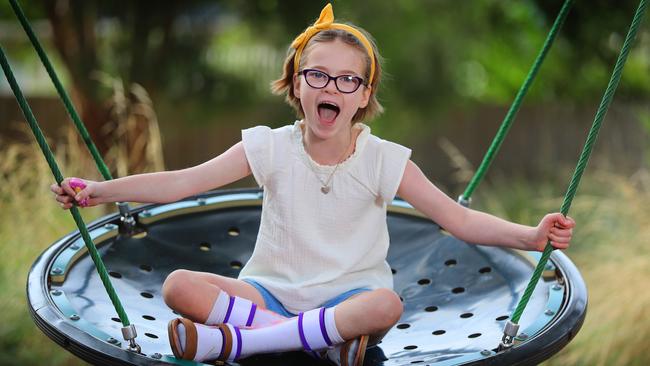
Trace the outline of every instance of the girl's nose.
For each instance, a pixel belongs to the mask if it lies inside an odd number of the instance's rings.
[[[336,83],[334,79],[330,79],[324,89],[326,91],[330,93],[337,93],[339,92],[336,86]]]

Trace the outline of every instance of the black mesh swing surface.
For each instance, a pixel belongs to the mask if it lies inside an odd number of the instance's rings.
[[[117,214],[104,217],[88,226],[132,324],[136,325],[141,354],[128,351],[128,343],[122,340],[120,323],[78,232],[73,232],[55,243],[36,260],[28,276],[27,293],[31,314],[41,330],[63,347],[83,359],[94,364],[173,364],[192,365],[197,363],[177,360],[171,355],[166,328],[168,321],[178,316],[163,303],[161,286],[168,273],[180,268],[235,277],[251,255],[260,223],[262,193],[257,190],[217,191],[171,204],[142,206],[134,210],[143,233],[133,236],[119,235]],[[469,245],[450,236],[402,201],[396,200],[389,208],[388,223],[391,240],[388,259],[394,274],[395,290],[403,300],[404,312],[400,320],[381,342],[367,351],[365,365],[537,364],[556,353],[570,341],[580,328],[586,314],[587,294],[585,285],[577,269],[565,255],[555,251],[520,322],[520,334],[513,348],[505,352],[495,352],[503,332],[503,326],[514,309],[534,269],[535,254],[485,246]],[[321,364],[300,351],[285,354],[259,355],[240,361],[241,365],[300,365]]]

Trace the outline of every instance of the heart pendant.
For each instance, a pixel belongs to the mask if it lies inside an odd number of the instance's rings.
[[[322,186],[321,188],[321,192],[324,194],[328,194],[330,191],[330,187],[328,186]]]

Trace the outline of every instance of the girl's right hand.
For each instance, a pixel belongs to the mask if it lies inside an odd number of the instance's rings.
[[[51,191],[55,193],[55,199],[63,209],[70,209],[74,204],[83,207],[87,207],[94,206],[100,203],[96,196],[98,182],[76,178],[66,178],[62,181],[61,186],[54,184],[51,185]]]

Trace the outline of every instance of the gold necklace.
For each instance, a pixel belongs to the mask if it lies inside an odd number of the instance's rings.
[[[343,161],[349,149],[350,145],[352,141],[352,132],[351,130],[350,140],[346,148],[341,156],[337,161],[337,163],[334,168],[332,172],[328,177],[326,181],[323,181],[314,168],[312,162],[310,165],[312,171],[318,180],[320,181],[321,185],[320,191],[324,194],[328,194],[331,190],[330,184],[333,177],[339,166]]]

